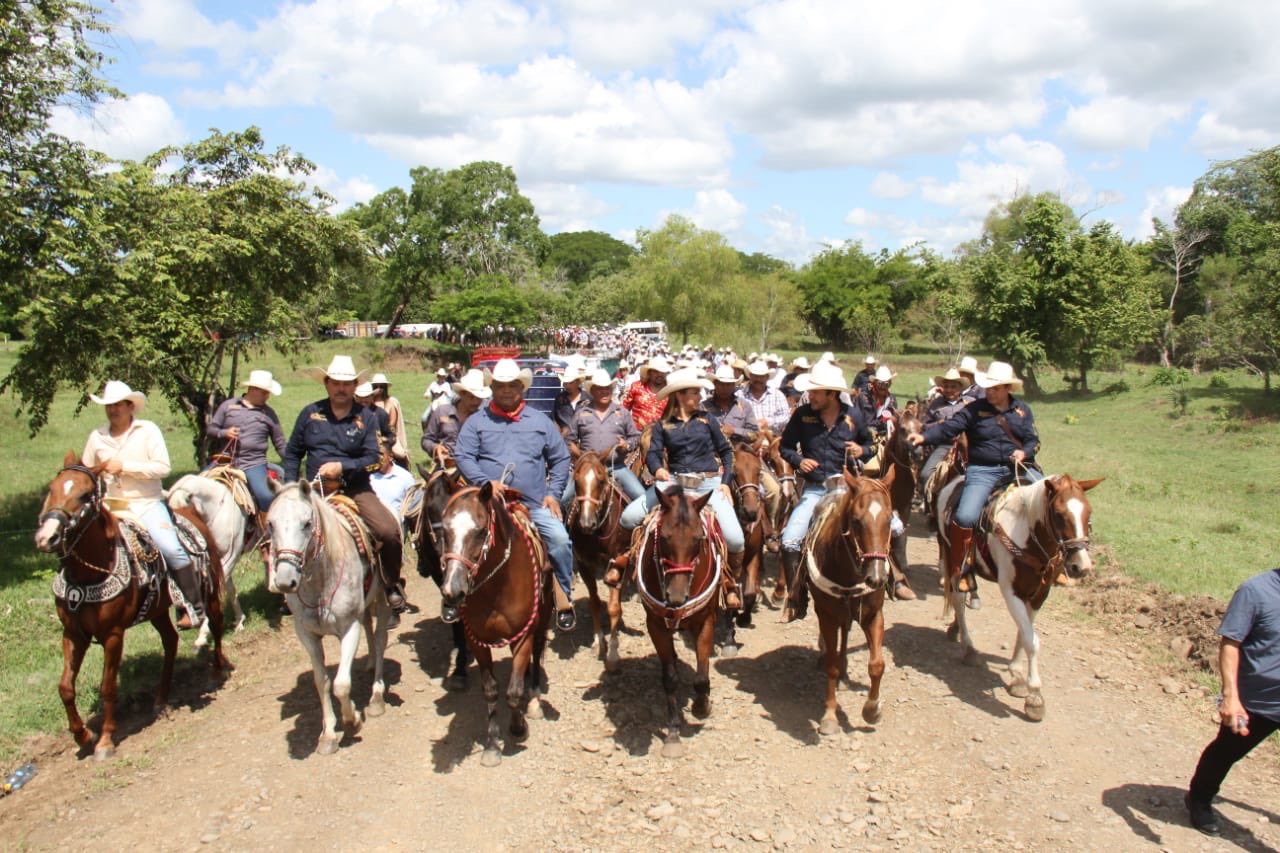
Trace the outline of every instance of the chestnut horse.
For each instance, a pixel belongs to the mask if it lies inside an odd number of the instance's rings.
[[[418,467],[424,479],[422,504],[409,537],[417,556],[417,569],[419,574],[434,581],[438,588],[442,588],[444,576],[440,556],[443,552],[443,514],[450,498],[465,486],[450,459],[429,473]],[[466,690],[468,682],[467,668],[468,654],[465,634],[460,621],[450,625],[454,656],[454,668],[444,683],[447,688],[454,691]]]
[[[1013,485],[994,494],[991,504],[991,530],[974,530],[974,563],[977,574],[998,584],[1017,629],[1013,654],[1009,664],[1011,696],[1025,698],[1024,711],[1031,721],[1043,720],[1045,709],[1038,663],[1039,641],[1033,622],[1061,570],[1074,579],[1092,571],[1089,537],[1091,508],[1085,493],[1100,483],[1103,478],[1079,481],[1064,473],[1027,485]],[[955,620],[948,629],[949,638],[959,636],[964,648],[964,662],[973,665],[978,659],[966,622],[965,593],[955,589],[954,577],[949,570],[945,535],[964,477],[960,477],[945,486],[938,498],[938,536],[946,595],[944,607],[955,611]],[[1028,658],[1025,678],[1019,668],[1021,656]]]
[[[917,415],[918,402],[912,401],[896,414],[894,420],[888,424],[889,432],[881,468],[884,481],[889,482],[888,474],[892,473],[891,499],[893,512],[897,515],[900,525],[892,525],[897,532],[893,532],[890,550],[891,563],[895,573],[895,580],[903,580],[908,567],[906,527],[910,517],[922,456],[921,449],[912,447],[907,439],[909,435],[922,429],[921,421]]]
[[[682,714],[677,692],[680,684],[674,638],[677,631],[682,629],[693,634],[696,646],[696,670],[692,710],[695,716],[705,719],[711,712],[709,669],[720,602],[722,572],[727,570],[727,552],[714,517],[704,518],[702,511],[712,495],[708,492],[691,497],[680,488],[656,489],[661,507],[638,542],[631,563],[635,570],[637,586],[646,614],[647,629],[661,664],[662,681],[667,700],[668,719],[662,754],[671,759],[685,754],[680,738]]]
[[[748,627],[752,621],[752,615],[757,608],[764,553],[766,503],[761,480],[762,462],[755,451],[739,446],[734,449],[734,508],[745,537],[745,548],[742,564],[744,577],[734,579],[743,589],[743,609],[736,614],[734,619],[739,627]],[[733,641],[732,632],[729,639]]]
[[[599,658],[605,661],[606,670],[615,671],[620,663],[618,633],[621,620],[621,596],[619,588],[610,588],[607,608],[598,595],[597,573],[615,556],[624,553],[630,544],[631,532],[620,527],[621,515],[628,501],[621,489],[609,476],[609,472],[597,453],[587,452],[579,455],[572,472],[576,493],[575,503],[570,509],[566,525],[573,545],[576,567],[588,591],[594,636],[597,640]],[[610,626],[607,635],[604,629],[605,615]]]
[[[869,655],[868,670],[870,685],[862,711],[863,720],[874,725],[881,717],[880,686],[885,667],[883,655],[885,585],[889,577],[888,554],[890,539],[891,489],[897,473],[892,469],[879,481],[843,472],[844,488],[830,489],[815,509],[814,520],[804,544],[802,559],[818,619],[827,684],[824,713],[818,730],[825,736],[840,732],[836,695],[838,679],[847,672],[848,633],[855,616],[867,639]]]
[[[528,727],[522,705],[527,689],[532,689],[527,716],[536,719],[542,718],[542,659],[553,603],[548,558],[535,529],[525,520],[516,519],[517,513],[527,514],[516,491],[507,487],[502,496],[495,496],[491,481],[482,486],[465,488],[451,497],[443,516],[441,563],[445,574],[441,592],[446,603],[458,607],[468,643],[480,671],[488,718],[482,765],[490,768],[501,763],[497,709],[499,689],[494,672],[493,649],[510,646],[513,665],[506,698],[512,713],[508,731],[519,740],[527,736]]]
[[[60,556],[60,572],[55,584],[55,604],[63,629],[64,669],[59,689],[73,737],[82,748],[94,747],[95,759],[109,759],[114,753],[115,714],[125,630],[142,621],[149,621],[161,637],[164,652],[161,676],[153,707],[158,712],[167,706],[178,645],[178,636],[169,614],[171,598],[163,560],[141,528],[117,518],[102,504],[106,489],[101,466],[83,467],[74,451],[67,453],[62,468],[50,484],[39,518],[35,541],[36,549]],[[231,667],[223,653],[222,572],[217,548],[205,524],[191,509],[177,509],[175,513],[203,536],[208,548],[208,570],[202,578],[207,604],[207,617],[213,632],[214,647],[210,662],[217,672]],[[92,640],[103,646],[103,666],[100,693],[103,710],[101,729],[97,736],[85,725],[76,708],[76,680],[85,655]]]
[[[774,533],[780,535],[787,523],[790,515],[800,498],[800,488],[795,469],[780,454],[781,436],[770,437],[760,448],[761,458],[768,463],[778,481],[781,494],[776,513],[771,520]],[[781,603],[787,596],[787,582],[786,573],[780,566],[771,597],[775,604]]]

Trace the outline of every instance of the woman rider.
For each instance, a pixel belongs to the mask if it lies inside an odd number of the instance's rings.
[[[1044,478],[1033,464],[1039,441],[1031,409],[1026,402],[1014,397],[1012,392],[1021,389],[1022,383],[1008,363],[993,360],[985,375],[977,376],[978,384],[985,390],[985,398],[969,404],[949,418],[926,427],[922,433],[912,433],[908,440],[915,446],[925,443],[937,445],[951,442],[962,433],[967,434],[969,461],[958,505],[947,532],[949,544],[949,569],[953,576],[960,575],[971,544],[973,529],[991,492],[1015,478],[1030,483]],[[961,591],[972,592],[973,586],[967,577],[961,577],[958,586]]]
[[[942,392],[930,401],[922,419],[922,426],[926,428],[949,419],[966,406],[974,398],[964,395],[965,381],[957,369],[952,367],[945,374],[933,377],[933,383]],[[937,467],[954,444],[954,440],[930,446],[931,450],[920,470],[918,482],[921,495],[928,501],[928,483]],[[933,516],[930,512],[930,524]]]
[[[260,514],[266,513],[273,499],[269,485],[267,451],[268,445],[273,445],[278,455],[283,456],[286,444],[279,418],[268,402],[270,398],[281,394],[281,387],[268,370],[253,370],[245,384],[245,392],[242,396],[229,398],[220,405],[209,422],[206,431],[210,438],[223,441],[224,452],[231,457],[231,465],[243,472]],[[259,522],[264,523],[264,517],[260,515]],[[277,475],[283,471],[277,467]]]
[[[645,495],[632,501],[624,511],[620,521],[622,528],[632,530],[639,526],[647,514],[658,502],[656,488],[671,481],[674,474],[699,474],[702,482],[693,491],[712,493],[708,504],[715,514],[727,546],[730,572],[723,573],[726,608],[732,610],[741,608],[734,579],[741,573],[745,538],[734,509],[731,490],[734,473],[733,451],[715,418],[701,406],[701,393],[714,387],[694,367],[673,371],[656,395],[667,402],[661,417],[651,425],[651,445],[645,460],[656,482]]]

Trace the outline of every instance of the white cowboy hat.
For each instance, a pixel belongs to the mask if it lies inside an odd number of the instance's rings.
[[[322,382],[326,379],[332,379],[336,381],[358,381],[367,371],[356,371],[351,357],[346,355],[334,355],[327,368],[312,367],[307,370],[313,377]]]
[[[354,391],[354,396],[358,397],[371,397],[374,392],[373,382],[364,382],[356,387]]]
[[[146,396],[141,392],[133,391],[125,382],[114,380],[106,382],[101,397],[90,393],[90,398],[94,403],[102,405],[111,405],[126,400],[132,402],[135,413],[141,411],[146,406]]]
[[[444,377],[448,375],[447,369],[443,368],[438,368],[435,374],[438,377]]]
[[[561,377],[562,384],[565,384],[576,381],[580,381],[589,375],[585,367],[575,363],[571,363],[566,368]]]
[[[877,369],[874,375],[874,381],[881,383],[889,383],[895,378],[897,374],[891,371],[887,365],[880,365]]]
[[[953,366],[942,375],[933,376],[933,384],[940,387],[946,382],[951,381],[958,382],[962,382],[963,380],[958,370]]]
[[[864,360],[864,364],[869,365],[873,365],[877,364],[877,360],[874,355],[868,354]]]
[[[672,370],[672,364],[664,357],[659,355],[652,358],[643,366],[639,368],[639,378],[641,382],[647,382],[648,375],[651,371],[655,371],[666,374],[670,374]]]
[[[384,374],[379,372],[374,374],[369,380],[369,384],[374,385],[391,385],[390,381]]]
[[[1011,365],[1005,362],[997,361],[992,361],[984,375],[980,375],[976,377],[977,384],[984,389],[1002,385],[1008,385],[1015,389],[1020,389],[1023,384],[1021,379],[1017,378]]]
[[[674,371],[668,376],[666,385],[658,391],[656,396],[660,399],[664,399],[674,392],[694,388],[705,390],[713,390],[713,384],[701,375],[700,371],[692,368],[687,368]]]
[[[797,357],[791,362],[790,367],[804,370],[808,370],[812,367],[806,356],[802,355]]]
[[[747,360],[749,362],[755,362],[760,358],[759,353],[753,351],[748,355]]]
[[[619,360],[617,367],[618,372],[625,369],[629,370],[631,366],[629,361],[625,358]]]
[[[979,372],[977,359],[971,356],[966,356],[961,359],[958,370],[961,373],[968,373],[976,377]]]
[[[814,390],[821,390],[839,392],[850,392],[849,388],[842,371],[831,362],[820,360],[809,372],[796,377],[794,384],[795,389],[802,392]]]
[[[818,361],[835,364],[835,358],[833,352],[829,351],[825,351],[822,355]]]
[[[583,384],[587,391],[595,387],[608,387],[612,386],[612,379],[606,369],[598,368],[593,372],[586,376]]]
[[[747,365],[746,372],[750,375],[760,377],[770,375],[770,371],[767,364],[761,360],[756,360]]]
[[[532,384],[532,371],[528,368],[521,369],[514,359],[505,358],[497,361],[491,371],[485,370],[485,385],[491,385],[493,381],[502,382],[519,381],[526,391]]]
[[[466,371],[458,381],[451,384],[453,391],[458,394],[466,392],[482,400],[489,399],[492,395],[491,389],[487,387],[484,374],[481,370],[473,368]]]
[[[774,353],[770,353],[765,356],[763,360],[769,363],[780,363],[781,360],[778,354]]]
[[[714,382],[732,384],[736,384],[738,380],[731,365],[723,364],[715,370],[713,377]]]
[[[244,382],[244,386],[248,388],[257,388],[268,391],[272,396],[279,396],[282,392],[282,387],[273,377],[271,371],[261,370],[252,370],[248,379]]]

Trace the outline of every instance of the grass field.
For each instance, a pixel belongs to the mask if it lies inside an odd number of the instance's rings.
[[[1074,397],[1052,375],[1043,379],[1046,394],[1032,402],[1044,446],[1039,459],[1047,471],[1108,479],[1089,495],[1094,507],[1094,539],[1121,570],[1179,593],[1228,597],[1240,580],[1276,564],[1268,532],[1280,502],[1280,394],[1264,397],[1260,380],[1236,372],[1190,377],[1179,395],[1167,386],[1153,384],[1156,370],[1134,367],[1122,373],[1093,375],[1093,386],[1109,391]],[[0,505],[0,539],[5,557],[0,565],[0,767],[19,754],[28,735],[61,731],[66,723],[56,690],[61,671],[60,633],[49,588],[56,562],[34,552],[31,538],[45,487],[69,449],[79,453],[88,432],[104,420],[96,405],[76,414],[77,394],[66,392],[57,399],[47,428],[33,438],[13,411],[17,403],[11,395],[0,396],[0,450],[6,463]],[[321,387],[302,370],[308,365],[324,365],[335,352],[351,353],[359,367],[385,371],[411,422],[417,420],[424,404],[421,396],[437,363],[447,358],[416,342],[331,341],[317,344],[295,365],[274,354],[250,358],[241,365],[241,377],[259,366],[274,371],[285,393],[272,401],[288,432],[300,407],[322,395]],[[129,632],[121,696],[150,694],[158,671],[161,650],[154,631],[145,626]],[[195,469],[190,433],[164,400],[152,399],[144,415],[163,427],[176,476]],[[249,630],[263,630],[274,615],[256,558],[243,560],[235,576],[249,615]],[[925,392],[929,377],[946,366],[938,357],[919,355],[884,358],[899,374],[893,386],[900,399]],[[96,703],[101,658],[96,649],[87,658],[79,683],[81,711]],[[194,665],[188,637],[184,637],[177,678]],[[0,349],[0,375],[15,362],[15,348]],[[850,380],[863,354],[841,356]]]

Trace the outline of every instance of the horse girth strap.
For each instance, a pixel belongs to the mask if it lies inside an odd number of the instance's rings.
[[[359,508],[355,501],[348,496],[335,493],[324,498],[343,520],[355,541],[358,550],[361,555],[372,568],[378,561],[378,553],[374,545],[370,530],[359,514]]]

